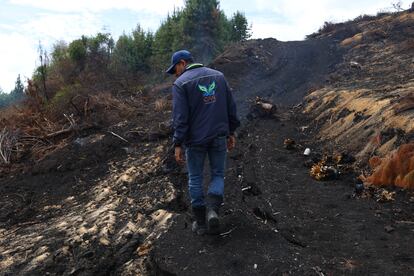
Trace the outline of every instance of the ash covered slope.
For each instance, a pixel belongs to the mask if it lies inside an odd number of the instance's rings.
[[[319,134],[317,138],[357,154],[359,160],[365,160],[374,152],[383,156],[401,144],[412,141],[414,129],[414,17],[413,10],[376,16],[361,16],[352,21],[336,24],[327,24],[317,33],[310,35],[306,41],[281,42],[274,39],[252,40],[229,47],[225,52],[213,61],[212,67],[224,72],[235,92],[235,96],[242,118],[248,113],[249,101],[257,96],[267,98],[280,105],[293,105],[304,102],[304,112],[314,120],[313,130]]]
[[[319,134],[319,139],[336,143],[358,154],[359,159],[365,160],[373,154],[385,155],[401,144],[413,141],[414,131],[414,11],[406,11],[401,13],[387,14],[375,17],[363,16],[353,21],[331,26],[329,31],[314,35],[317,40],[329,37],[340,40],[340,46],[346,51],[343,61],[336,68],[334,73],[330,75],[328,84],[324,87],[315,91],[306,97],[305,112],[314,118],[315,126]]]
[[[322,38],[303,41],[283,42],[274,39],[252,40],[235,45],[229,48],[212,62],[212,66],[225,74],[231,86],[235,90],[236,100],[239,106],[241,115],[246,115],[249,105],[248,101],[257,96],[264,97],[273,101],[278,104],[289,105],[300,103],[307,92],[314,87],[319,87],[325,83],[326,77],[342,59],[342,51],[336,42],[330,38]]]

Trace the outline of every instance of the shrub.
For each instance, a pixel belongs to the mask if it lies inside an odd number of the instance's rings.
[[[70,109],[69,106],[72,98],[78,93],[80,89],[80,85],[79,84],[75,84],[75,85],[66,86],[59,90],[54,96],[48,105],[48,109],[51,113],[53,115],[61,115],[62,111],[66,111]]]
[[[383,158],[374,157],[370,159],[370,164],[374,171],[371,176],[366,178],[366,183],[377,186],[395,186],[408,189],[414,189],[414,143],[407,144],[401,145],[399,149],[389,154],[387,157]]]

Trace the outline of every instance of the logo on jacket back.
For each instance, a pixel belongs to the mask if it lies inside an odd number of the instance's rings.
[[[198,86],[199,90],[202,92],[203,96],[203,101],[207,104],[214,103],[216,100],[215,94],[216,90],[216,83],[214,80],[212,83],[207,86],[199,85]]]

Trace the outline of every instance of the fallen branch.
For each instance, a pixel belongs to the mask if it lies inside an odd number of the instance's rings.
[[[414,221],[396,221],[397,224],[403,224],[414,225]]]
[[[220,236],[224,236],[228,235],[234,231],[237,227],[235,227],[226,232],[220,234]]]
[[[70,128],[65,129],[52,133],[46,135],[45,138],[51,138],[65,134],[72,132],[74,129],[72,127],[68,127]]]
[[[86,125],[82,126],[74,125],[76,126],[71,126],[68,128],[55,132],[46,135],[42,138],[54,138],[54,137],[66,134],[73,132],[77,132],[82,131],[96,127],[92,125]]]
[[[118,138],[122,140],[127,143],[129,143],[129,141],[117,134],[111,131],[109,131],[107,132]]]
[[[2,160],[5,164],[10,164],[10,160],[11,154],[17,142],[17,140],[16,136],[11,133],[5,126],[2,131],[0,133],[0,156]]]

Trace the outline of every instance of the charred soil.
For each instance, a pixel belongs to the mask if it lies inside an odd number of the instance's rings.
[[[158,275],[339,275],[345,274],[362,275],[382,274],[386,275],[407,274],[413,273],[414,261],[411,255],[414,245],[409,239],[414,227],[408,222],[413,220],[412,213],[414,209],[408,192],[397,192],[397,201],[381,203],[374,199],[362,198],[355,194],[355,186],[352,174],[344,174],[339,179],[322,182],[310,179],[309,169],[304,166],[306,159],[303,155],[303,149],[308,146],[314,149],[309,137],[299,129],[306,122],[292,112],[278,114],[278,119],[257,119],[247,124],[240,133],[240,138],[237,150],[229,155],[225,202],[222,212],[222,235],[198,237],[189,230],[190,218],[189,213],[183,213],[175,217],[172,227],[158,240],[151,259],[156,263]],[[286,150],[282,142],[288,137],[296,141],[296,149]]]

